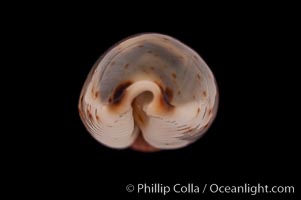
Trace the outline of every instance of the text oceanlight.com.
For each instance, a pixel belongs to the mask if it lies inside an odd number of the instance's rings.
[[[254,185],[246,183],[241,185],[222,185],[214,183],[210,184],[198,184],[192,183],[182,184],[178,183],[171,185],[156,183],[149,184],[145,183],[139,183],[134,185],[129,183],[126,187],[126,191],[131,193],[146,194],[161,194],[166,195],[170,193],[205,194],[205,193],[220,194],[248,194],[252,195],[263,194],[275,194],[279,193],[290,194],[294,194],[295,190],[294,186],[283,186],[279,185],[275,186],[261,184],[259,183]]]

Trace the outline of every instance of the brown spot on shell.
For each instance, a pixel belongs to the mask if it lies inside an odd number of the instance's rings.
[[[143,72],[147,74],[149,73],[146,69],[142,69]]]
[[[204,92],[202,93],[204,97],[207,97],[207,92],[206,91],[202,91]]]
[[[187,127],[183,128],[177,129],[177,131],[187,131],[192,128],[189,127]]]
[[[162,39],[166,41],[169,41],[169,39],[164,37]]]
[[[212,114],[212,109],[209,109],[208,115],[209,113],[209,115]]]
[[[181,95],[181,91],[178,91],[177,94],[180,95]]]
[[[198,115],[200,112],[200,108],[198,108],[197,111]]]
[[[196,100],[196,96],[194,95],[193,94],[193,99]]]
[[[153,68],[151,65],[150,70],[154,70],[154,66]]]
[[[122,83],[117,86],[113,94],[111,101],[112,104],[116,104],[120,103],[121,100],[124,95],[124,92],[127,87],[133,83],[130,81],[126,81]],[[110,103],[110,98],[109,101]]]
[[[96,91],[95,94],[95,96],[93,97],[98,98],[99,94],[99,91]]]
[[[98,115],[96,115],[96,120],[99,121],[100,119]]]
[[[147,53],[151,54],[153,52],[150,50],[148,50]]]
[[[202,118],[203,120],[205,116],[207,111],[207,107],[206,105],[205,110]]]
[[[93,118],[93,117],[90,111],[88,109],[88,116],[91,121]]]
[[[177,77],[175,73],[173,71],[172,76],[175,80]]]
[[[174,108],[174,106],[170,103],[173,97],[173,93],[171,89],[169,88],[165,88],[165,91],[163,88],[160,83],[156,82],[160,88],[161,90],[162,95],[160,101],[160,107],[164,107],[165,109],[169,110]]]
[[[128,63],[124,65],[124,67],[126,70],[129,66],[129,63]]]
[[[160,100],[160,104],[162,108],[163,107],[168,110],[175,108],[174,107],[168,100],[164,94]]]
[[[200,81],[201,77],[200,74],[197,74],[197,77]]]
[[[167,87],[165,90],[165,93],[169,102],[171,101],[173,97],[173,93],[171,89]]]
[[[111,64],[112,65],[110,66],[115,65],[115,61],[114,60]]]
[[[144,45],[140,45],[137,47],[142,48],[144,47]]]
[[[182,56],[178,56],[179,61],[180,60],[184,60],[184,57]]]

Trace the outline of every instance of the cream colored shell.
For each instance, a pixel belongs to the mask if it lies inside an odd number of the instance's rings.
[[[140,133],[149,145],[158,149],[174,149],[186,146],[200,138],[210,126],[216,114],[218,101],[218,93],[214,75],[200,56],[193,50],[179,41],[167,35],[148,33],[131,37],[115,45],[104,54],[96,63],[88,76],[81,93],[79,103],[80,116],[86,128],[97,141],[109,147],[116,148],[126,148],[132,146]]]

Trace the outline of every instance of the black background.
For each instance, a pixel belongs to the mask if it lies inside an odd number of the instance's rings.
[[[30,136],[26,137],[26,148],[21,151],[20,161],[25,177],[23,181],[33,178],[35,185],[30,191],[41,191],[47,195],[95,195],[100,198],[105,194],[119,194],[129,197],[143,198],[148,195],[128,194],[125,190],[126,184],[149,183],[159,183],[171,185],[178,183],[208,184],[213,183],[232,185],[251,184],[296,185],[298,168],[297,160],[301,154],[297,152],[298,118],[293,116],[299,108],[297,97],[299,80],[293,71],[299,66],[295,61],[295,19],[293,14],[285,17],[276,11],[265,15],[265,10],[253,12],[224,13],[219,16],[215,13],[197,14],[181,19],[176,12],[145,19],[142,10],[131,18],[123,12],[118,19],[109,19],[108,15],[87,15],[79,10],[75,11],[62,9],[48,12],[42,22],[36,21],[37,14],[21,23],[27,32],[19,39],[34,49],[29,57],[30,63],[25,71],[38,74],[30,81],[31,90],[26,92],[34,95],[33,100],[26,100],[35,103],[27,110],[29,122],[25,125],[30,127]],[[87,74],[99,56],[115,43],[131,35],[145,32],[155,32],[169,35],[178,39],[198,52],[211,68],[216,78],[220,95],[220,103],[216,119],[207,133],[197,142],[183,149],[153,153],[141,153],[130,150],[115,150],[104,147],[93,139],[85,129],[79,118],[77,106],[79,95]],[[29,117],[33,107],[39,114]],[[200,195],[190,195],[186,198],[200,198]],[[42,90],[36,85],[43,85]],[[156,16],[156,12],[152,12],[152,16]]]

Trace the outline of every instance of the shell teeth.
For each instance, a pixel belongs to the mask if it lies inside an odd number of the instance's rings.
[[[135,127],[132,113],[132,109],[130,108],[125,112],[120,114],[111,112],[108,107],[95,102],[95,100],[87,95],[85,99],[86,100],[82,105],[81,110],[83,111],[81,117],[87,129],[92,135],[96,140],[110,147],[115,148],[124,148],[128,147],[133,143],[137,136],[139,132],[139,128]]]
[[[199,105],[195,103],[191,103],[185,105],[179,106],[172,115],[168,115],[161,117],[154,113],[152,108],[149,107],[146,112],[149,118],[149,123],[147,127],[142,128],[142,132],[145,139],[148,142],[153,146],[158,148],[165,149],[180,148],[185,146],[189,144],[201,136],[204,132],[200,132],[200,121],[202,120],[200,112],[197,112]]]

